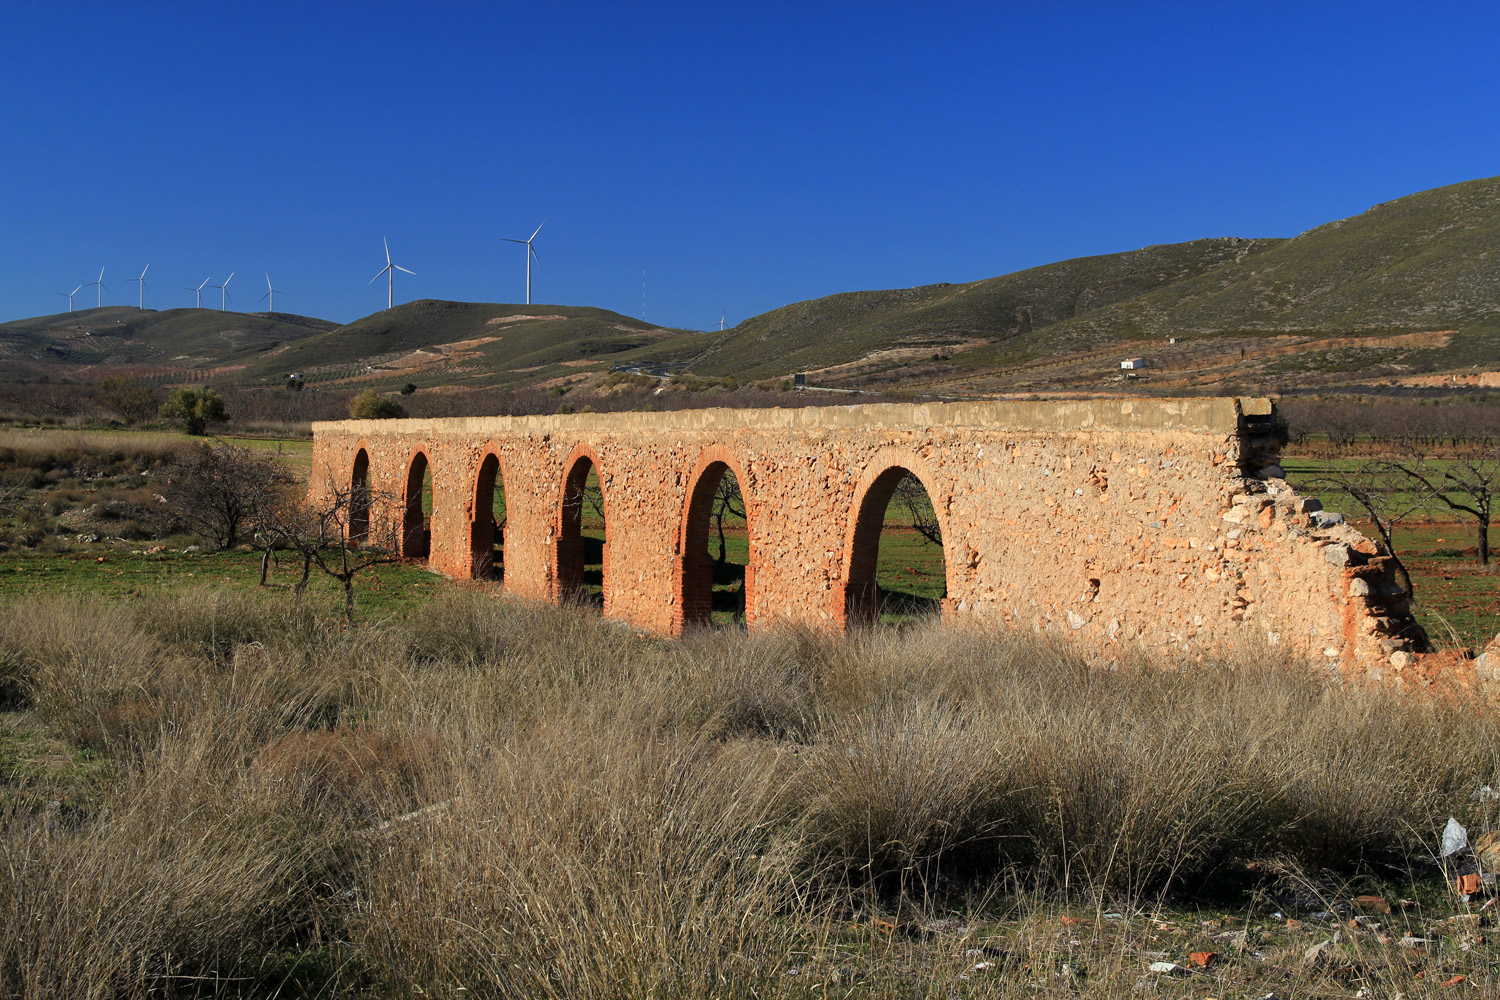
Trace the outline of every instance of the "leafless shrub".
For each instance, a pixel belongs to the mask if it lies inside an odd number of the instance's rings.
[[[257,452],[248,448],[224,444],[199,446],[175,463],[169,471],[169,484],[164,493],[166,508],[182,521],[203,535],[218,549],[233,548],[246,530],[269,516],[296,485],[295,478],[278,456]]]

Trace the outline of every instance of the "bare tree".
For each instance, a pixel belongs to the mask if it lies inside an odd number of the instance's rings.
[[[722,570],[727,560],[726,538],[724,531],[724,519],[726,515],[733,515],[742,518],[746,517],[743,498],[737,479],[732,471],[725,469],[716,487],[713,499],[712,516],[716,528],[718,544],[717,567]]]
[[[1477,529],[1477,549],[1481,565],[1489,564],[1489,532],[1500,487],[1500,447],[1470,446],[1458,448],[1452,456],[1437,458],[1416,451],[1403,458],[1388,461],[1389,467],[1403,477],[1410,488],[1423,495],[1429,505],[1473,518]]]
[[[1415,595],[1411,575],[1399,556],[1394,540],[1396,526],[1427,505],[1427,496],[1404,490],[1404,484],[1384,460],[1368,460],[1348,469],[1331,469],[1324,475],[1310,481],[1306,486],[1313,493],[1336,493],[1348,498],[1364,510],[1381,539],[1402,585],[1408,595]]]
[[[204,444],[194,448],[170,466],[168,484],[162,493],[168,511],[211,541],[219,550],[232,548],[245,530],[253,525],[257,517],[277,506],[280,495],[292,490],[295,480],[278,453],[268,454],[237,446]]]
[[[892,502],[910,518],[912,528],[925,539],[937,545],[942,546],[941,529],[929,496],[918,478],[909,471],[897,484],[892,495]]]
[[[155,389],[137,376],[116,376],[103,379],[96,390],[96,399],[101,405],[117,414],[128,424],[143,422],[157,413],[159,406]]]
[[[353,625],[355,612],[354,582],[359,574],[373,567],[400,561],[400,519],[369,519],[370,509],[398,510],[403,502],[400,496],[377,494],[361,484],[331,489],[318,498],[283,501],[267,518],[262,538],[269,547],[284,545],[294,551],[301,560],[301,576],[293,588],[294,600],[300,602],[314,568],[339,582],[343,590],[346,622]],[[262,582],[265,577],[263,559]]]

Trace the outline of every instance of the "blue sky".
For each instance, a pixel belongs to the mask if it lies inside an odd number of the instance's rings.
[[[534,301],[597,306],[639,316],[660,324],[702,329],[831,292],[980,279],[1055,260],[1209,236],[1289,235],[1418,190],[1500,173],[1500,78],[1494,64],[1500,5],[1056,3],[920,4],[561,3],[497,4],[47,4],[0,3],[0,320],[59,311],[63,292],[106,269],[106,304],[136,302],[131,276],[149,262],[147,307],[191,305],[185,286],[234,273],[231,308],[255,310],[270,271],[281,310],[349,321],[385,307],[381,237],[414,276],[398,275],[397,299],[524,300],[524,250],[498,238],[527,236],[543,218]]]

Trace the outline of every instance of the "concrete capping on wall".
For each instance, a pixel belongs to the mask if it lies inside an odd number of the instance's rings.
[[[1057,633],[1105,663],[1130,642],[1175,656],[1208,655],[1248,634],[1347,673],[1401,672],[1428,646],[1380,547],[1291,490],[1282,477],[1272,400],[1229,397],[887,404],[775,409],[315,422],[312,495],[348,484],[358,449],[368,453],[370,486],[390,509],[371,511],[372,524],[405,516],[411,456],[420,448],[432,465],[431,568],[461,579],[475,572],[476,482],[486,455],[498,458],[507,503],[503,568],[506,593],[542,601],[560,599],[559,561],[577,545],[562,536],[563,480],[577,455],[588,454],[600,473],[607,507],[604,611],[652,633],[675,634],[703,613],[701,554],[683,552],[691,492],[711,457],[732,466],[755,517],[747,617],[755,630],[787,621],[840,630],[869,611],[868,581],[851,597],[858,503],[892,469],[907,468],[921,478],[944,529],[945,620]]]
[[[606,431],[742,430],[749,429],[820,430],[839,428],[885,429],[942,426],[1018,432],[1119,431],[1176,430],[1201,433],[1236,434],[1242,416],[1270,415],[1274,410],[1270,399],[1254,397],[1046,401],[1007,401],[901,404],[885,403],[842,406],[752,409],[714,408],[676,411],[414,419],[321,421],[312,423],[313,434],[484,434],[500,428],[528,434],[590,434]]]

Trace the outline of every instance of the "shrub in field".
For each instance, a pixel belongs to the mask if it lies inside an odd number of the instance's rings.
[[[163,490],[167,509],[221,550],[233,548],[245,531],[270,518],[271,512],[289,499],[296,485],[296,479],[278,457],[237,446],[220,444],[215,446],[201,445],[180,458],[169,469],[169,485]]]
[[[445,761],[442,743],[430,733],[405,733],[358,725],[309,730],[291,730],[273,740],[258,755],[255,767],[259,776],[277,786],[282,794],[309,816],[324,820],[338,816],[344,822],[369,826],[384,817],[409,811],[421,804],[420,796],[430,785],[425,776]]]
[[[118,606],[100,600],[56,599],[13,604],[0,619],[0,650],[16,685],[41,719],[54,723],[74,745],[102,749],[148,738],[160,719],[151,693],[162,666],[159,646],[137,628],[129,613]]]
[[[941,861],[944,855],[969,848],[973,842],[994,835],[1003,804],[1013,788],[1001,732],[972,710],[939,701],[893,700],[831,720],[819,732],[815,753],[798,775],[798,787],[807,811],[804,846],[815,866],[831,865],[853,869],[861,879],[899,876]]]
[[[275,795],[246,782],[235,764],[237,741],[197,726],[170,745],[151,766],[123,771],[99,816],[78,824],[60,824],[12,807],[0,807],[0,924],[0,993],[9,996],[58,996],[97,998],[184,992],[196,993],[215,982],[253,988],[266,955],[296,940],[317,941],[319,881],[333,866],[340,844],[322,829],[295,823]]]
[[[371,859],[361,878],[369,903],[351,929],[358,948],[383,978],[404,981],[419,991],[526,997],[733,996],[775,988],[796,922],[777,917],[792,901],[786,871],[768,828],[773,826],[778,755],[762,747],[668,738],[643,742],[631,734],[566,724],[540,727],[483,767],[471,767],[455,778],[449,807],[415,822]]]
[[[128,424],[144,421],[157,413],[158,407],[156,390],[136,376],[113,376],[101,380],[95,395],[100,405],[114,412]]]
[[[226,421],[228,417],[222,396],[213,389],[188,387],[174,390],[160,409],[160,417],[182,421],[187,434],[199,437],[204,434],[209,423]]]
[[[405,409],[399,401],[384,396],[372,389],[366,389],[349,400],[348,415],[353,419],[385,419],[400,418],[406,415]]]

